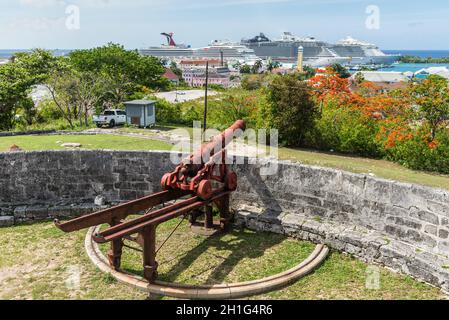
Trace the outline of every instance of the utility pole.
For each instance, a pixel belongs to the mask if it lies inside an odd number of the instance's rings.
[[[207,117],[208,99],[208,75],[209,65],[209,61],[207,61],[206,63],[206,67],[205,86],[205,95],[204,112],[203,131],[204,132],[206,131],[207,127]]]
[[[178,88],[179,84],[177,82],[176,89],[176,94],[175,101],[176,103],[179,102],[178,97],[178,92],[179,86]]]

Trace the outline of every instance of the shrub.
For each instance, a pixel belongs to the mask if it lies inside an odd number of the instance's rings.
[[[304,81],[300,81],[295,75],[289,75],[285,76],[276,76],[266,89],[268,104],[261,111],[261,122],[268,128],[275,128],[279,130],[280,143],[290,146],[304,146],[305,139],[307,132],[313,128],[314,121],[318,114],[318,109],[311,97],[309,87]]]
[[[238,89],[234,89],[223,94],[217,99],[211,101],[209,109],[208,122],[214,127],[218,129],[225,129],[231,125],[236,121],[242,119],[246,121],[248,128],[255,128],[257,125],[257,115],[262,96],[259,92],[250,92]]]
[[[63,116],[62,112],[60,111],[52,100],[48,99],[44,99],[39,103],[38,107],[37,122],[52,122],[50,121],[61,119]]]
[[[422,128],[412,133],[411,139],[406,139],[399,141],[393,146],[387,149],[387,157],[388,159],[399,163],[409,168],[417,170],[431,171],[449,174],[449,130],[439,131],[436,136],[436,140],[432,140],[431,135],[423,132],[425,132]]]
[[[242,80],[241,83],[242,88],[246,90],[257,90],[261,88],[263,80],[261,75],[245,75]]]
[[[159,123],[169,123],[178,124],[183,123],[181,115],[181,112],[178,104],[173,104],[163,99],[158,99],[156,105],[156,121]]]
[[[313,132],[313,136],[309,135],[308,146],[318,148],[325,150],[334,150],[339,152],[359,155],[364,156],[378,157],[382,155],[382,151],[376,138],[379,127],[375,119],[365,116],[361,110],[337,107],[334,102],[330,101],[324,106],[320,117],[316,120]]]

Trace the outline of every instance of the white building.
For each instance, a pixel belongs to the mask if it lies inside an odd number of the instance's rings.
[[[449,79],[449,69],[446,67],[431,67],[427,68],[424,68],[420,70],[415,73],[415,76],[421,75],[425,76],[432,75],[436,75]]]
[[[409,77],[405,74],[401,72],[397,72],[375,71],[360,71],[351,76],[351,80],[355,80],[358,75],[360,75],[367,81],[377,83],[392,83],[409,82],[411,78]]]
[[[184,81],[192,87],[203,87],[206,82],[206,68],[202,67],[194,67],[190,68],[185,68],[183,71],[183,77]],[[226,67],[218,67],[214,68],[209,68],[208,77],[208,85],[219,85],[226,88],[230,86],[231,82],[230,78],[231,74],[230,70]]]

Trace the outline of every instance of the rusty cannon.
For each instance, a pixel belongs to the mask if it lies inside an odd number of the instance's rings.
[[[240,120],[209,142],[202,145],[201,148],[182,161],[173,172],[165,174],[161,180],[162,191],[151,195],[90,214],[65,222],[55,221],[55,225],[61,230],[68,233],[102,225],[109,225],[109,227],[93,235],[93,240],[97,243],[110,243],[111,247],[107,256],[111,267],[116,270],[120,270],[123,248],[125,247],[142,252],[143,260],[144,277],[149,283],[153,283],[157,277],[158,264],[156,258],[158,252],[168,239],[158,248],[156,248],[156,230],[159,225],[167,221],[180,217],[189,219],[191,225],[201,225],[208,229],[226,230],[232,221],[233,217],[229,207],[231,193],[237,189],[237,175],[228,166],[226,162],[227,156],[226,147],[233,139],[245,130],[245,122]],[[217,207],[220,217],[218,223],[214,223],[213,207]],[[135,242],[139,247],[134,247],[126,243]],[[138,218],[129,218],[135,214]]]

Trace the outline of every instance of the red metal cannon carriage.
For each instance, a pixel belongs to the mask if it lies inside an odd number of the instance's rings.
[[[237,189],[237,175],[226,165],[226,147],[234,138],[245,130],[245,121],[239,120],[232,126],[206,144],[202,145],[201,149],[182,161],[176,168],[174,172],[165,174],[161,180],[162,191],[145,197],[63,223],[55,221],[56,226],[64,232],[72,232],[104,224],[109,224],[109,228],[94,235],[93,240],[98,243],[111,242],[111,248],[108,254],[109,262],[114,269],[118,270],[121,265],[122,250],[124,246],[143,252],[144,277],[151,283],[157,278],[156,241],[156,227],[162,223],[181,216],[188,217],[191,224],[196,224],[198,219],[204,215],[204,227],[209,228],[214,228],[213,215],[213,204],[217,207],[220,214],[219,228],[225,231],[233,218],[229,207],[230,194]],[[127,246],[124,240],[136,242],[141,246],[142,250]],[[127,217],[144,212],[140,217],[130,220],[125,220]]]

